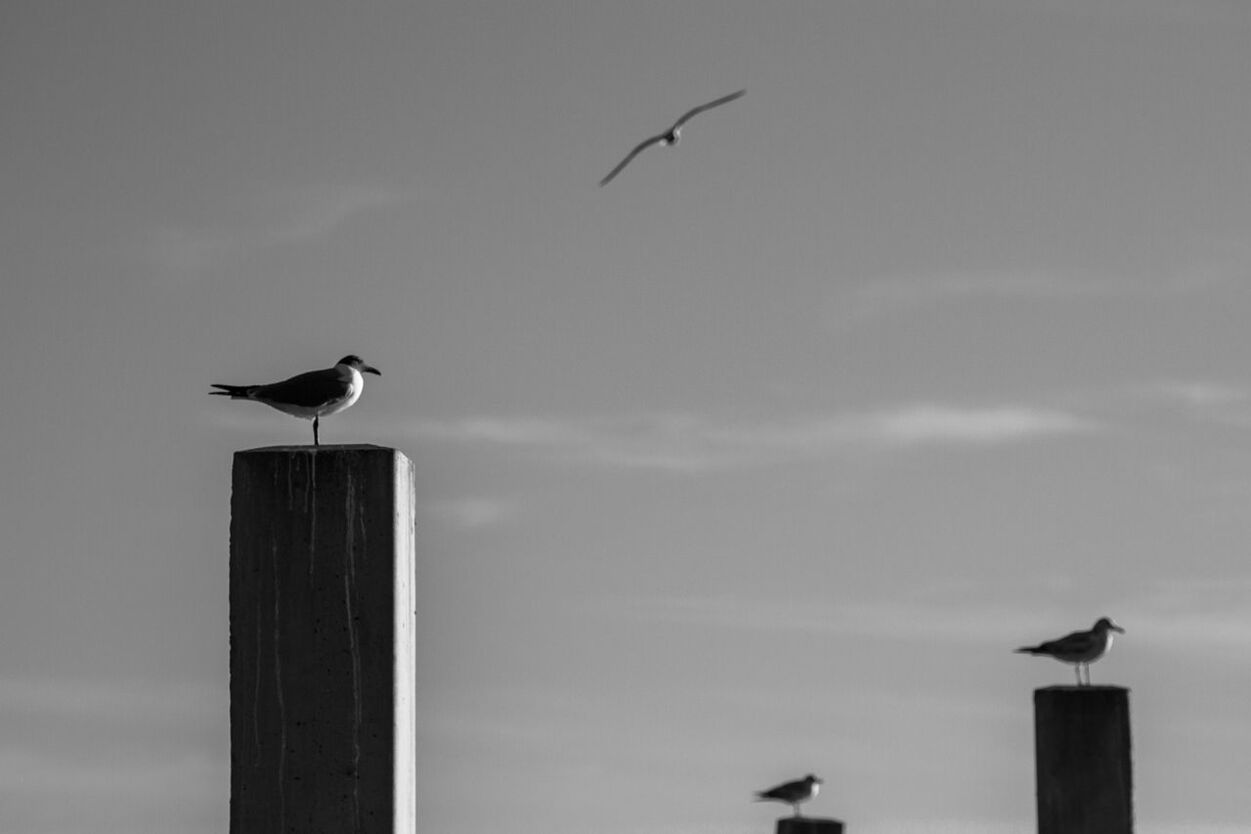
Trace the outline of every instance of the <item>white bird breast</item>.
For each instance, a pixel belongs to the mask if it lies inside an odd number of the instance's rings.
[[[361,372],[355,368],[349,366],[345,369],[350,372],[351,378],[348,384],[348,394],[344,399],[327,405],[320,410],[320,415],[324,416],[337,413],[353,405],[359,398],[363,390],[364,382]]]

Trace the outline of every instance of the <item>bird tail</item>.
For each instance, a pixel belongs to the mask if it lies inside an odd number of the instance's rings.
[[[228,396],[232,399],[251,399],[254,392],[259,386],[253,385],[247,385],[243,386],[219,384],[211,384],[211,387],[221,389],[220,390],[208,392],[212,395]]]
[[[1024,653],[1036,655],[1042,651],[1042,646],[1034,646],[1032,647],[1021,647],[1015,650],[1016,653]]]

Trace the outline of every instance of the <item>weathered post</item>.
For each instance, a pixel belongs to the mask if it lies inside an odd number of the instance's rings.
[[[397,450],[373,446],[297,446],[245,450],[234,455],[230,559],[231,834],[414,834],[414,561],[413,476],[411,461]]]
[[[843,823],[839,820],[804,817],[778,818],[776,829],[776,834],[843,834],[844,828]]]
[[[1038,834],[1131,834],[1133,826],[1131,749],[1128,690],[1117,686],[1051,686],[1034,691]]]

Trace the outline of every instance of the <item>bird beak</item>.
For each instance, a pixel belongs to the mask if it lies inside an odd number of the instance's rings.
[[[363,365],[360,370],[364,372],[370,373],[381,376],[381,372],[375,368],[367,365]]]
[[[1125,633],[1125,629],[1116,624],[1112,624],[1111,629],[1117,632],[1121,633]]]

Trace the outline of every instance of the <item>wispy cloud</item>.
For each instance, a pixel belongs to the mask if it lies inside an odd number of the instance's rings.
[[[1028,5],[1029,12],[1067,13],[1083,17],[1103,17],[1119,21],[1134,17],[1146,20],[1157,19],[1161,22],[1170,24],[1187,22],[1200,25],[1215,24],[1243,27],[1247,25],[1246,15],[1238,2],[1231,0],[1227,2],[1194,2],[1190,0],[1039,0]]]
[[[1235,649],[1244,653],[1251,648],[1251,615],[1246,608],[1245,601],[1251,593],[1251,575],[1240,577],[1232,576],[1219,579],[1173,579],[1157,581],[1125,606],[1134,611],[1133,633],[1143,635],[1147,644],[1162,647],[1175,652],[1190,653],[1199,650]]]
[[[1094,430],[1097,424],[1077,414],[1050,408],[1021,405],[965,407],[936,404],[914,404],[892,409],[847,413],[802,420],[753,422],[718,420],[686,414],[656,414],[578,419],[478,417],[446,422],[422,422],[412,428],[417,436],[426,439],[519,449],[562,460],[622,468],[643,468],[689,472],[817,458],[852,452],[942,446],[993,446]]]
[[[1139,386],[1136,390],[1146,396],[1169,403],[1176,403],[1187,407],[1199,409],[1246,403],[1251,397],[1251,393],[1237,385],[1209,380],[1164,380]]]
[[[1124,288],[1124,282],[1114,278],[1086,273],[1064,273],[1041,271],[957,271],[880,277],[840,293],[832,300],[836,318],[859,319],[873,317],[899,309],[921,307],[944,301],[965,301],[977,299],[1051,299],[1060,300],[1105,295]]]
[[[224,764],[206,752],[190,750],[173,759],[168,756],[145,755],[141,752],[126,751],[126,756],[100,754],[92,757],[52,754],[10,746],[0,753],[0,791],[20,793],[27,796],[43,794],[73,794],[79,800],[91,795],[98,800],[102,797],[160,797],[164,799],[197,797],[209,794],[226,773]]]
[[[963,408],[935,405],[921,405],[893,412],[879,414],[872,423],[872,430],[884,440],[910,445],[928,443],[996,444],[1050,435],[1065,434],[1093,429],[1095,424],[1086,419],[1065,411],[1027,406],[1008,406],[985,408]]]
[[[333,230],[350,219],[369,211],[401,204],[412,200],[414,195],[409,191],[382,186],[357,184],[341,185],[318,184],[305,186],[269,188],[242,196],[229,205],[220,206],[220,219],[194,223],[163,224],[148,234],[145,246],[148,257],[161,267],[182,271],[194,271],[218,262],[243,256],[253,251],[284,243],[294,243],[315,239]]]
[[[866,315],[897,307],[921,305],[935,300],[980,297],[1070,298],[1107,293],[1113,289],[1115,283],[1090,275],[1069,275],[1045,272],[971,271],[885,277],[874,280],[849,293],[847,308],[853,314]]]
[[[969,586],[929,589],[890,598],[834,602],[713,595],[662,596],[596,601],[594,610],[610,616],[740,630],[790,632],[936,643],[1002,645],[1010,634],[1025,638],[1054,636],[1053,632],[1088,627],[1089,621],[1073,621],[1069,608],[1054,592],[1036,584],[1014,588]],[[1133,596],[1110,602],[1108,610],[1089,614],[1113,614],[1139,644],[1178,654],[1244,652],[1251,648],[1251,616],[1245,611],[1245,600],[1251,591],[1251,576],[1224,580],[1174,580],[1159,583]]]
[[[1129,384],[1085,395],[1083,399],[1089,408],[1116,415],[1120,421],[1152,421],[1159,423],[1161,419],[1176,423],[1180,419],[1187,425],[1198,424],[1236,429],[1251,428],[1251,389],[1237,383],[1219,380],[1166,378]]]
[[[185,718],[219,707],[227,696],[225,686],[211,686],[202,683],[7,676],[0,678],[0,712],[7,714],[39,715],[62,720],[69,716],[111,720],[145,718],[150,721],[157,717]]]
[[[515,514],[516,508],[512,503],[496,499],[486,498],[464,498],[433,502],[423,505],[422,509],[441,520],[463,530],[476,530],[497,525],[507,520]]]
[[[1170,297],[1242,285],[1251,273],[1251,248],[1240,241],[1218,241],[1178,266],[1152,274],[1124,273],[1088,270],[1006,269],[976,269],[879,276],[854,287],[839,291],[831,303],[834,319],[855,319],[874,317],[897,310],[924,307],[937,303],[993,300],[1064,301],[1114,296]]]
[[[740,630],[791,632],[912,641],[994,645],[1003,644],[1005,634],[1035,634],[1048,625],[1048,608],[1041,606],[1028,610],[1007,601],[991,603],[951,605],[911,599],[846,602],[806,602],[793,599],[750,599],[724,595],[623,599],[608,605],[599,604],[596,609],[648,621],[661,621]]]

